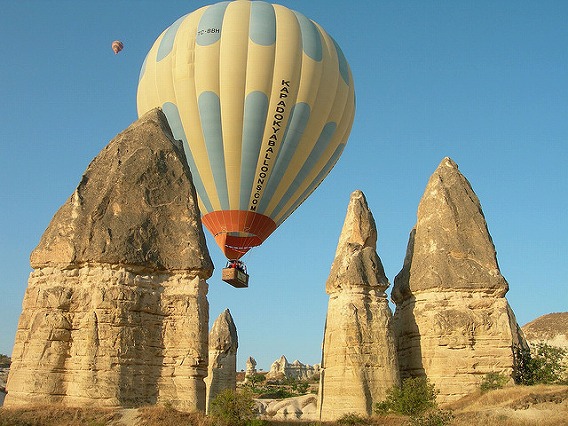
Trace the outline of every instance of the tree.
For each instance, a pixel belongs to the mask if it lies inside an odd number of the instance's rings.
[[[11,363],[11,358],[8,356],[4,354],[0,354],[0,367],[9,367]]]
[[[562,384],[567,382],[566,373],[566,365],[563,361],[567,354],[566,350],[559,347],[552,346],[542,342],[535,345],[530,352],[518,352],[517,356],[520,362],[520,366],[515,377],[515,382],[518,384],[530,385],[541,384]]]
[[[434,385],[430,383],[426,377],[419,377],[415,378],[408,378],[403,381],[401,387],[395,386],[388,390],[386,400],[381,402],[376,405],[376,411],[381,414],[385,414],[390,412],[413,416],[420,415],[424,413],[428,410],[436,407],[436,396],[438,392],[435,389]]]
[[[486,392],[490,390],[501,389],[509,382],[510,378],[505,375],[501,373],[494,372],[490,372],[485,375],[480,385],[480,389],[482,392]]]
[[[262,382],[266,381],[266,376],[264,374],[257,373],[246,376],[246,383],[250,386],[253,391],[257,390],[256,386]]]

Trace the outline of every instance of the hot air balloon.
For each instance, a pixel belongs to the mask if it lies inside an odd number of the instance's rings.
[[[113,50],[115,54],[117,54],[122,50],[124,46],[122,42],[118,40],[116,40],[112,42],[112,50]]]
[[[225,1],[201,8],[178,19],[158,37],[148,54],[141,69],[137,94],[137,107],[139,116],[156,107],[162,108],[176,139],[181,140],[198,195],[202,221],[228,259],[239,259],[250,249],[261,244],[315,189],[329,173],[344,149],[354,119],[355,103],[354,88],[350,68],[339,46],[319,25],[302,15],[283,6],[260,1]]]

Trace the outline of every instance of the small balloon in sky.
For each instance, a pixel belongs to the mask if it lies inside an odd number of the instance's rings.
[[[112,50],[113,50],[115,54],[117,54],[122,50],[124,46],[122,42],[118,40],[116,40],[112,42]]]

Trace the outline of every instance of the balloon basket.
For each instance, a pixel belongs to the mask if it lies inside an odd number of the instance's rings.
[[[248,283],[249,275],[242,271],[236,268],[222,268],[222,280],[227,283],[236,288],[248,288]]]

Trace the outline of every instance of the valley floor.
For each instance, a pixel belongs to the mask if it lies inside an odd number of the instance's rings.
[[[450,425],[457,426],[482,425],[487,426],[557,426],[568,425],[568,386],[539,385],[537,386],[516,386],[488,392],[483,394],[476,393],[442,408],[451,411],[454,417]],[[214,426],[210,420],[201,414],[182,413],[170,408],[156,406],[133,409],[100,410],[89,408],[80,409],[47,407],[39,407],[23,409],[14,409],[0,408],[0,426],[149,426]],[[409,425],[409,419],[403,416],[392,416],[368,418],[367,425],[400,426]],[[279,426],[294,425],[331,426],[335,423],[279,421],[281,422],[268,422],[268,425]]]

